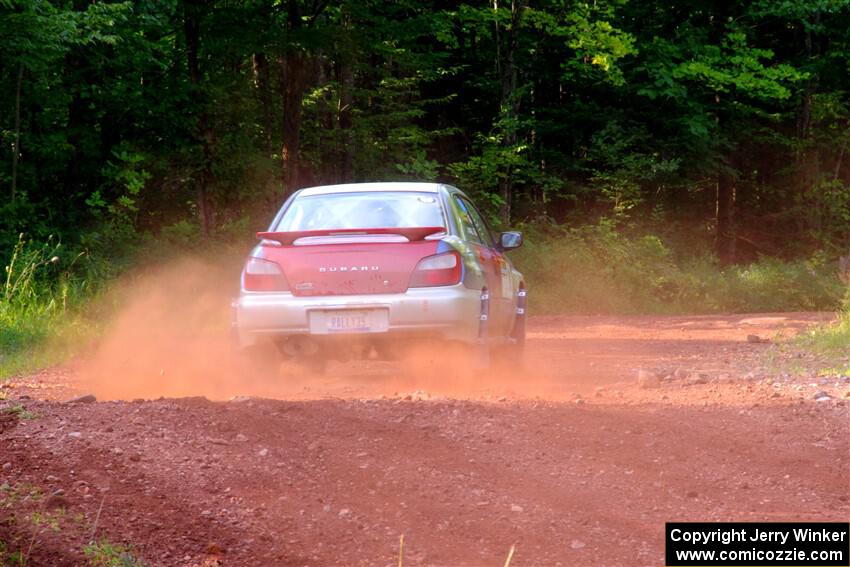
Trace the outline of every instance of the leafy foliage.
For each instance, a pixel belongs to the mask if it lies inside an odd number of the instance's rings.
[[[804,261],[788,262],[767,258],[751,264],[723,269],[707,250],[678,253],[662,239],[653,235],[626,237],[609,220],[598,224],[570,230],[543,225],[528,226],[529,238],[525,247],[517,252],[516,261],[529,281],[531,308],[538,313],[581,313],[585,314],[763,312],[795,310],[831,310],[838,306],[845,291],[844,285],[831,266],[819,255]]]
[[[789,222],[794,228],[793,254],[824,247],[838,252],[850,244],[847,219],[850,169],[845,165],[849,86],[846,72],[850,7],[847,2],[666,3],[629,1],[506,3],[256,1],[241,3],[189,0],[70,3],[28,0],[7,0],[0,5],[0,207],[0,257],[7,259],[20,231],[39,241],[54,233],[70,244],[115,238],[133,241],[137,232],[156,231],[183,220],[197,219],[206,235],[260,203],[272,203],[294,188],[281,185],[283,178],[305,184],[384,179],[423,179],[455,182],[474,193],[502,223],[544,216],[571,223],[589,213],[629,218],[654,210],[687,215],[708,234],[717,229],[715,184],[724,176],[736,185],[729,216],[741,261],[786,251]],[[282,166],[299,170],[294,178]]]

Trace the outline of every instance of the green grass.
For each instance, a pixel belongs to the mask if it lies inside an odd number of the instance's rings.
[[[85,338],[96,336],[97,323],[84,315],[84,307],[103,287],[107,271],[91,259],[86,252],[67,253],[61,244],[50,241],[41,245],[25,240],[23,234],[14,247],[4,271],[0,289],[0,378],[40,368],[65,360]]]
[[[144,567],[144,564],[137,558],[134,550],[130,547],[119,544],[114,544],[104,540],[96,543],[91,543],[85,546],[83,550],[86,557],[91,567]]]
[[[253,242],[246,218],[224,226],[209,240],[204,240],[190,223],[178,223],[161,231],[159,235],[139,234],[133,239],[109,244],[102,239],[92,239],[94,252],[85,249],[70,251],[60,244],[51,240],[41,244],[26,240],[22,234],[9,254],[0,284],[0,380],[64,362],[97,339],[110,319],[120,307],[120,295],[109,293],[119,275],[135,271],[143,273],[150,268],[167,264],[173,260],[190,256],[238,265]],[[0,262],[4,251],[0,248]]]
[[[18,404],[18,405],[11,406],[0,409],[0,413],[17,416],[20,419],[34,419],[38,416],[32,412],[28,411],[23,405]]]
[[[25,567],[35,564],[31,558],[53,535],[64,533],[66,541],[76,537],[90,539],[96,531],[97,519],[92,525],[83,512],[69,513],[65,508],[45,509],[43,503],[45,496],[44,491],[28,483],[12,486],[4,482],[0,487],[0,524],[14,529],[4,534],[7,539],[0,539],[0,567]],[[137,557],[137,551],[130,545],[112,543],[106,539],[91,541],[81,548],[89,567],[144,567],[144,563]]]
[[[0,380],[10,376],[24,374],[65,362],[80,350],[81,346],[89,343],[97,337],[102,325],[78,313],[67,313],[63,316],[52,316],[6,313],[0,316],[0,335],[6,331],[6,336],[0,336]],[[24,335],[13,328],[18,324],[33,331]]]
[[[827,325],[816,327],[802,335],[801,339],[820,352],[839,355],[850,355],[850,311],[838,315],[838,319],[834,322]]]
[[[530,228],[525,246],[512,254],[517,266],[526,276],[530,293],[530,312],[540,314],[681,314],[832,310],[839,308],[846,287],[837,276],[830,262],[817,256],[807,260],[785,261],[772,258],[764,258],[752,264],[724,268],[708,253],[675,254],[672,247],[654,235],[626,237],[605,222],[572,230]]]
[[[850,376],[850,307],[840,314],[836,321],[831,323],[814,327],[801,334],[796,341],[796,346],[801,349],[814,354],[820,359],[821,373],[825,374]]]

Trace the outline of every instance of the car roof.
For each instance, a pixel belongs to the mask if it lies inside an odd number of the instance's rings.
[[[363,192],[381,192],[385,191],[406,192],[418,192],[437,193],[451,188],[450,186],[439,183],[409,182],[374,182],[372,183],[356,183],[332,185],[320,186],[302,189],[298,191],[298,196],[309,196],[338,193]]]

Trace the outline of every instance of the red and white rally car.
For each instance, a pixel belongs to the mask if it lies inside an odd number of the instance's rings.
[[[242,271],[240,296],[233,302],[233,327],[239,347],[249,350],[273,343],[278,352],[321,368],[328,359],[346,360],[356,355],[394,359],[409,341],[435,340],[473,345],[486,362],[492,349],[518,356],[525,340],[525,282],[504,252],[522,245],[522,234],[515,232],[494,233],[469,198],[461,190],[445,184],[388,182],[324,186],[298,190],[284,204],[266,232],[258,232],[259,244],[252,250]]]

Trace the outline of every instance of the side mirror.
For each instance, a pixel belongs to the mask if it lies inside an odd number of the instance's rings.
[[[523,241],[522,233],[518,232],[504,232],[500,234],[500,247],[504,250],[509,250],[518,248],[522,245]]]

